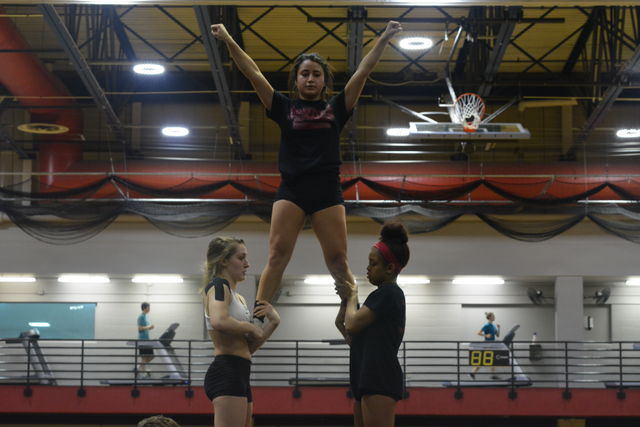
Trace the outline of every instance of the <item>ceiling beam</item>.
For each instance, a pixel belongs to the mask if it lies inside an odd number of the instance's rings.
[[[610,109],[621,93],[628,85],[631,79],[631,75],[636,67],[640,64],[640,43],[636,48],[631,57],[619,70],[612,80],[614,84],[608,87],[597,106],[593,110],[575,141],[572,151],[579,145],[585,142],[593,130],[604,116]]]
[[[515,24],[522,15],[522,7],[515,6],[508,8],[505,12],[505,18],[500,25],[500,27],[495,39],[493,48],[490,55],[483,74],[483,82],[478,90],[478,94],[482,97],[488,96],[491,91],[493,83],[512,36],[515,28]]]
[[[137,56],[133,48],[129,38],[125,30],[119,15],[117,11],[115,6],[105,6],[111,14],[112,28],[120,44],[120,48],[125,55],[128,60],[133,61],[137,61]]]
[[[217,42],[214,37],[209,35],[212,23],[210,6],[193,6],[202,36],[202,41],[206,51],[218,97],[221,106],[224,114],[226,124],[229,130],[230,142],[236,153],[239,158],[243,158],[244,154],[241,142],[239,127],[224,67]]]
[[[365,7],[355,6],[348,9],[349,10],[347,52],[347,70],[350,75],[355,72],[362,58],[364,25],[367,15]]]
[[[581,54],[583,53],[587,45],[587,43],[597,25],[597,16],[602,13],[603,7],[594,7],[591,11],[586,21],[578,38],[575,43],[571,52],[563,69],[563,74],[570,74],[575,67]]]
[[[45,20],[56,36],[63,47],[76,71],[80,77],[99,109],[106,115],[107,121],[116,139],[124,143],[126,142],[125,133],[122,125],[105,94],[73,39],[67,30],[62,20],[56,11],[54,6],[50,4],[44,4],[39,6]]]

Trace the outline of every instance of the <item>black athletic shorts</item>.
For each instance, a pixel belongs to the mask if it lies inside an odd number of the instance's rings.
[[[148,357],[152,357],[154,356],[154,352],[153,348],[148,346],[144,346],[139,344],[139,355],[141,356]]]
[[[369,370],[368,372],[356,363],[350,363],[350,381],[351,391],[355,400],[360,401],[364,395],[382,395],[390,397],[397,401],[402,400],[403,396],[403,379],[402,372],[398,366],[390,366],[384,370]]]
[[[242,357],[231,355],[218,355],[214,359],[207,371],[204,382],[204,387],[207,397],[212,400],[220,396],[232,396],[247,397],[247,402],[252,402],[252,395],[250,385],[250,373],[251,361]]]
[[[283,177],[277,192],[275,200],[287,200],[293,202],[303,210],[306,215],[310,215],[323,209],[344,203],[339,175],[332,173],[297,177],[296,179]]]

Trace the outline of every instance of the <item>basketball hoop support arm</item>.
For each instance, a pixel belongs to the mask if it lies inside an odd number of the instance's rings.
[[[503,112],[514,104],[518,99],[519,98],[515,97],[514,98],[494,112],[490,115],[483,119],[480,123],[483,124],[488,123]]]
[[[437,121],[431,118],[420,113],[398,104],[382,96],[378,96],[375,98],[387,104],[397,108],[403,112],[418,118],[424,121],[431,123],[438,123]]]
[[[453,54],[456,49],[459,42],[461,33],[463,29],[462,25],[460,25],[457,32],[451,49],[449,53],[445,67],[445,80],[451,99],[451,104],[440,104],[439,107],[453,107],[454,104],[457,98],[451,82],[450,64],[452,59]]]

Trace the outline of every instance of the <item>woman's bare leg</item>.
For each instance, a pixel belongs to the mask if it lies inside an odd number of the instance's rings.
[[[303,210],[292,202],[285,200],[278,200],[273,204],[271,222],[268,261],[260,277],[256,298],[256,300],[262,300],[271,301],[276,292],[280,286],[284,271],[290,260],[297,240],[298,235],[304,224],[305,214]]]
[[[247,397],[229,396],[219,396],[213,400],[214,414],[214,427],[246,427],[248,406]]]
[[[311,218],[313,228],[322,248],[325,261],[329,271],[336,283],[345,283],[354,284],[354,279],[347,262],[347,239],[346,216],[344,205],[336,205],[314,213]]]
[[[395,412],[396,402],[392,397],[381,395],[364,395],[361,402],[362,408],[362,414],[365,427],[394,427],[395,423]]]

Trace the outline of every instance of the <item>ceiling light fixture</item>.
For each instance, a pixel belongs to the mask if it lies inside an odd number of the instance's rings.
[[[626,280],[626,285],[629,286],[640,286],[640,277],[630,277],[630,278]]]
[[[305,284],[312,285],[331,285],[335,283],[335,281],[331,275],[310,275],[305,277],[304,282]]]
[[[620,138],[635,138],[640,137],[640,129],[620,129],[616,132],[616,136]]]
[[[410,130],[407,128],[389,128],[385,131],[388,136],[397,137],[407,136],[410,135]]]
[[[164,274],[155,275],[147,274],[137,274],[132,277],[131,281],[134,283],[155,284],[177,284],[185,282],[184,281],[181,275]]]
[[[149,63],[142,63],[134,65],[133,70],[135,73],[145,75],[156,75],[161,74],[165,72],[165,67],[159,64]]]
[[[51,326],[50,323],[46,322],[28,322],[28,325],[32,327],[49,327]]]
[[[164,127],[162,130],[162,134],[166,136],[173,137],[180,137],[187,136],[189,133],[189,129],[184,127],[181,127],[176,126],[172,127]]]
[[[497,276],[458,276],[451,281],[455,285],[501,285],[505,283],[504,278]]]
[[[28,274],[0,274],[0,282],[5,282],[5,283],[9,282],[16,283],[20,282],[21,283],[35,282],[36,278],[32,275]]]
[[[400,40],[399,45],[402,48],[406,50],[425,50],[430,48],[433,46],[433,42],[430,38],[424,37],[408,37]]]
[[[111,281],[107,275],[99,274],[61,274],[58,278],[58,282],[63,283],[83,283],[87,284],[92,283],[108,283]]]
[[[401,275],[397,277],[397,284],[401,286],[410,285],[414,285],[429,284],[430,280],[428,277],[420,275]]]

